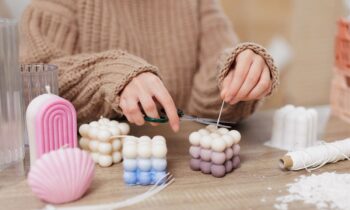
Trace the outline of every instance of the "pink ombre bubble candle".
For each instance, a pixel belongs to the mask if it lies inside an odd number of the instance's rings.
[[[50,93],[49,87],[47,87],[47,93],[38,96],[31,101],[27,108],[26,117],[30,150],[30,157],[31,165],[33,165],[36,160],[49,151],[56,150],[62,147],[77,147],[77,131],[76,112],[74,106],[68,101],[56,95]]]

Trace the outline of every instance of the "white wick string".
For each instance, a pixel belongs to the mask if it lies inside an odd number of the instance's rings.
[[[156,194],[161,191],[174,182],[175,178],[169,173],[168,173],[161,178],[150,188],[145,192],[141,194],[122,201],[119,201],[106,204],[95,205],[91,205],[71,207],[56,207],[51,205],[47,205],[44,210],[107,210],[118,209],[133,205],[142,201]],[[164,184],[160,183],[164,182]]]
[[[52,94],[51,91],[51,89],[49,85],[46,85],[45,87],[46,91],[48,94]]]
[[[224,105],[224,101],[222,101],[221,107],[217,121],[216,126],[217,127],[218,127],[220,120]]]
[[[320,145],[310,147],[304,150],[292,152],[287,153],[286,155],[290,156],[293,162],[293,167],[292,165],[291,170],[297,170],[304,169],[310,172],[314,170],[318,169],[328,163],[334,163],[345,159],[349,160],[350,152],[350,139],[346,139],[344,140],[338,141],[330,143],[324,143],[324,142]]]

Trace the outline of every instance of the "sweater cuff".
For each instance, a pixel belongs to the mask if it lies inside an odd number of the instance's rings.
[[[237,45],[236,47],[225,52],[223,56],[222,62],[219,63],[218,70],[219,70],[218,79],[219,88],[221,89],[223,80],[227,75],[231,69],[232,65],[236,64],[235,63],[236,58],[239,54],[240,53],[247,49],[249,49],[264,58],[265,62],[270,70],[270,74],[272,82],[272,87],[271,92],[267,95],[271,95],[279,84],[279,73],[276,66],[275,67],[273,59],[272,57],[267,51],[265,48],[259,45],[254,43],[246,42],[247,43],[242,43]]]
[[[105,99],[107,103],[109,103],[114,111],[121,113],[121,110],[119,106],[120,95],[124,89],[132,80],[134,78],[140,74],[148,72],[152,73],[161,78],[159,71],[157,67],[150,64],[144,60],[136,56],[129,54],[125,52],[121,52],[117,59],[117,60],[114,64],[113,60],[109,65],[104,66],[104,70],[102,81],[103,79],[103,84],[106,95]],[[111,73],[114,69],[115,73]]]

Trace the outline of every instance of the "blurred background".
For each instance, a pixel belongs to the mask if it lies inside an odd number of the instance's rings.
[[[265,108],[275,107],[287,103],[309,106],[329,103],[329,96],[333,65],[334,65],[334,42],[337,26],[336,22],[339,17],[348,15],[344,2],[340,0],[335,0],[331,1],[327,0],[263,0],[222,0],[223,7],[233,23],[235,29],[242,41],[254,41],[268,47],[275,37],[282,37],[288,44],[292,54],[281,70],[281,85],[277,93],[266,102]],[[286,48],[281,45],[281,49]]]
[[[226,13],[231,20],[236,31],[242,41],[250,41],[259,43],[265,46],[271,50],[275,56],[280,66],[281,76],[281,85],[277,93],[266,102],[262,109],[275,108],[287,103],[307,106],[329,104],[329,98],[330,86],[332,75],[332,70],[334,62],[334,40],[336,32],[336,21],[339,17],[349,15],[343,0],[337,0],[266,0],[221,0],[222,5]],[[0,17],[6,17],[19,18],[21,13],[30,0],[0,0]]]

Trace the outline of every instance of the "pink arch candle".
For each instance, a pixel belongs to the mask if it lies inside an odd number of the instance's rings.
[[[44,154],[50,151],[58,149],[62,147],[77,147],[77,131],[76,112],[74,106],[69,101],[51,93],[48,88],[48,93],[40,95],[32,100],[28,106],[26,114],[30,151],[30,161],[32,166],[36,159],[40,158]]]

